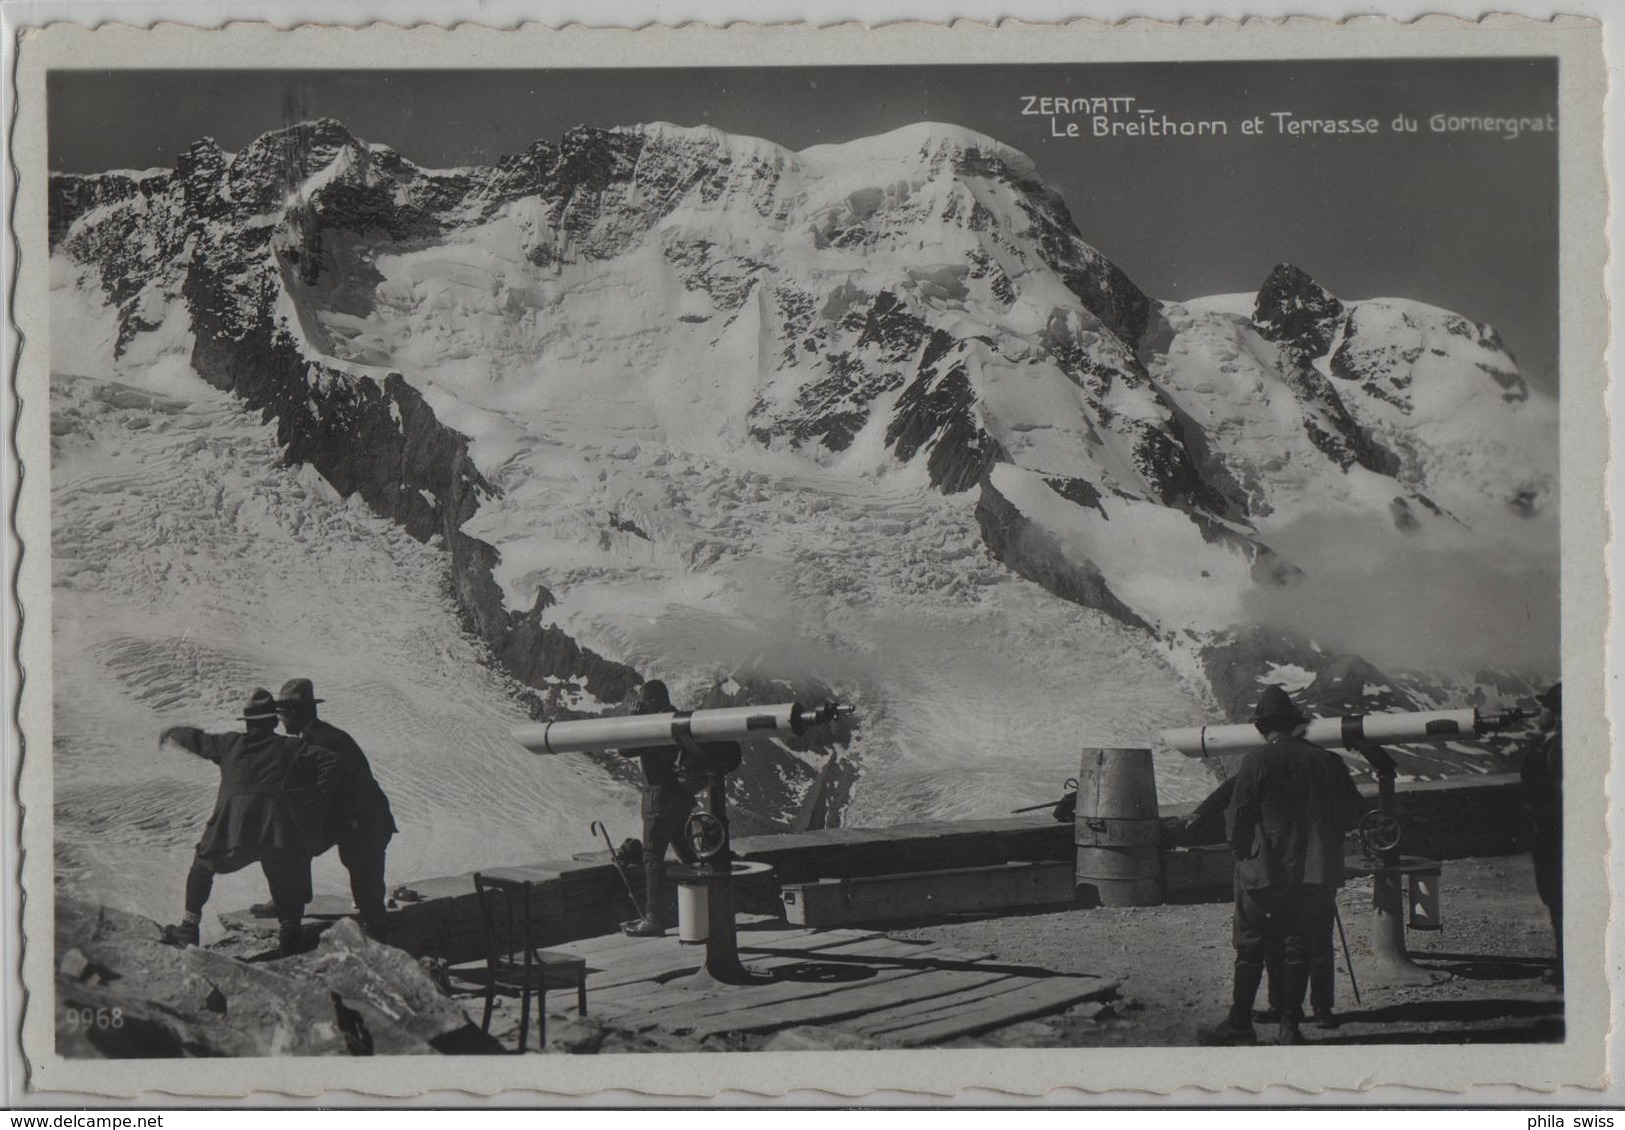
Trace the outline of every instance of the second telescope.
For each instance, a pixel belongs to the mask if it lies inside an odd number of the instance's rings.
[[[721,708],[540,723],[517,727],[512,732],[517,741],[535,754],[555,754],[589,752],[611,749],[629,750],[671,744],[678,733],[686,733],[698,742],[781,738],[800,735],[811,727],[828,724],[850,716],[854,708],[831,701],[812,707],[796,703]]]

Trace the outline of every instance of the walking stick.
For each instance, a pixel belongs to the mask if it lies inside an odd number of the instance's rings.
[[[1352,960],[1339,910],[1334,897],[1333,901],[1334,919],[1336,923],[1345,958],[1345,963],[1355,998],[1357,1004],[1363,1004],[1354,972]]]
[[[601,835],[609,851],[612,864],[621,878],[634,907],[641,919],[646,916],[643,908],[630,879],[622,866],[618,855],[614,848],[606,827],[601,821],[594,820],[589,827],[590,833],[597,833]]]

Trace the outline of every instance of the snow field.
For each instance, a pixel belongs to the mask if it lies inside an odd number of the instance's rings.
[[[588,822],[604,818],[619,835],[636,834],[636,791],[610,783],[585,760],[535,757],[513,742],[507,729],[524,720],[505,680],[483,664],[481,649],[463,634],[444,593],[445,555],[415,542],[359,505],[308,488],[309,470],[281,468],[273,430],[195,377],[181,400],[173,373],[161,377],[162,399],[140,387],[148,371],[129,368],[97,378],[57,378],[53,383],[54,754],[59,881],[118,906],[163,919],[176,916],[190,851],[211,809],[218,775],[211,765],[156,747],[159,730],[174,723],[232,730],[249,689],[303,675],[314,678],[325,716],[352,733],[367,751],[402,828],[390,851],[390,883],[591,849]],[[264,900],[263,879],[252,870],[220,880],[213,906],[225,910]],[[331,853],[316,865],[318,891],[345,892],[347,879]]]

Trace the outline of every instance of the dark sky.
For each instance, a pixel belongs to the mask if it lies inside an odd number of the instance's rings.
[[[291,121],[327,116],[429,168],[484,163],[580,124],[608,126],[660,120],[762,137],[795,149],[873,134],[921,120],[952,122],[984,132],[1031,155],[1042,178],[1063,195],[1082,234],[1153,296],[1174,299],[1257,288],[1277,262],[1293,261],[1343,298],[1398,296],[1429,302],[1495,325],[1533,383],[1555,391],[1557,344],[1557,145],[1553,133],[1434,132],[1431,115],[1528,118],[1556,113],[1556,62],[1549,59],[1422,60],[568,71],[362,72],[57,71],[49,77],[50,164],[61,172],[166,166],[197,137],[211,136],[229,151]],[[1225,137],[1093,137],[1090,118],[1022,114],[1029,95],[1135,98],[1135,105],[1175,121],[1224,120]],[[1278,110],[1296,118],[1378,119],[1380,134],[1322,137],[1280,132]],[[1389,127],[1399,113],[1416,120],[1416,133],[1396,133]],[[1262,135],[1242,134],[1241,121],[1261,116]],[[1053,137],[1075,121],[1081,137]]]

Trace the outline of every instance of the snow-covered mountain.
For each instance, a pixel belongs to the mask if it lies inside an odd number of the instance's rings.
[[[1410,299],[1340,300],[1287,264],[1253,294],[1179,303],[1153,300],[1093,247],[1027,157],[988,137],[937,123],[799,152],[706,128],[577,129],[490,168],[426,170],[326,119],[267,134],[234,155],[200,140],[169,170],[52,176],[54,370],[134,386],[195,375],[264,415],[287,459],[444,554],[450,600],[501,673],[530,688],[534,714],[611,709],[641,677],[662,677],[691,705],[838,692],[864,707],[864,724],[831,763],[817,751],[762,750],[741,783],[740,810],[779,824],[989,814],[1053,794],[1084,744],[1142,744],[1155,728],[1248,709],[1262,678],[1283,679],[1320,706],[1413,706],[1498,692],[1480,654],[1388,671],[1343,644],[1376,616],[1350,579],[1472,560],[1497,583],[1556,582],[1556,415],[1489,327]],[[1168,795],[1201,791],[1200,773],[1159,765]]]

